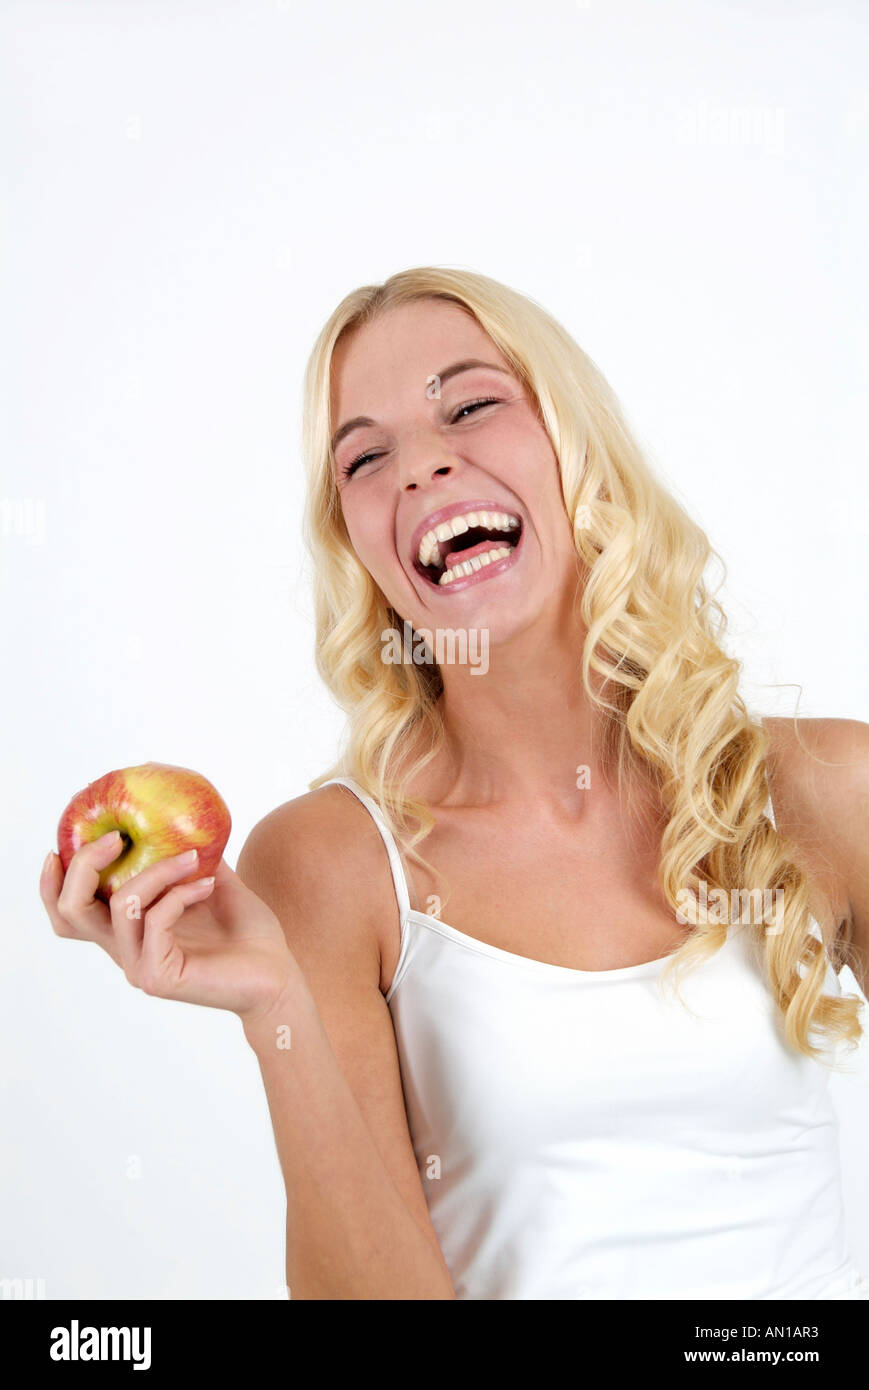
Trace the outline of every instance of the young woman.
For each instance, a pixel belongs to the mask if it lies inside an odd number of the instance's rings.
[[[176,885],[191,869],[164,861],[129,882],[148,908],[137,922],[92,900],[98,871],[117,851],[105,840],[82,848],[64,876],[51,857],[40,888],[56,931],[99,941],[146,992],[236,1010],[260,1061],[287,1192],[287,1279],[292,1299],[869,1298],[869,1287],[851,1257],[844,1227],[835,1113],[827,1087],[840,1050],[860,1040],[859,998],[843,996],[837,972],[847,958],[864,990],[869,974],[869,861],[865,820],[869,727],[859,721],[754,719],[738,693],[739,664],[722,650],[725,617],[703,581],[712,551],[703,533],[649,471],[606,381],[564,329],[535,303],[483,275],[423,267],[347,295],[321,331],[306,371],[305,437],[309,477],[308,538],[315,558],[318,669],[349,715],[348,745],[339,765],[254,826],[234,872],[222,861],[212,886]]]

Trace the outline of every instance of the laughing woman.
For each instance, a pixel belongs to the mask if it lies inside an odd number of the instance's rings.
[[[293,1299],[804,1299],[869,1297],[845,1232],[831,1073],[861,1037],[860,998],[843,994],[837,972],[847,960],[864,990],[869,976],[869,863],[866,818],[869,727],[860,721],[755,719],[739,694],[740,664],[723,651],[724,615],[703,580],[712,552],[705,535],[651,473],[604,378],[564,329],[534,302],[482,275],[424,267],[347,295],[320,332],[306,372],[305,433],[309,480],[308,538],[315,560],[318,670],[350,719],[343,761],[252,829],[234,874],[223,864],[209,901],[216,925],[229,917],[269,943],[270,984],[234,1003],[263,1074],[287,1193],[287,1279]],[[450,634],[429,660],[386,660],[393,633]]]

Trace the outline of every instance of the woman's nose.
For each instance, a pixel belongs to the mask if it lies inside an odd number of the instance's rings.
[[[447,456],[442,444],[420,442],[408,445],[399,452],[399,483],[402,490],[414,490],[421,486],[426,486],[437,478],[448,476],[455,466],[453,461]]]

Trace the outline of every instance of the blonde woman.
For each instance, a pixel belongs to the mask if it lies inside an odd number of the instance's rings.
[[[306,372],[305,435],[309,480],[308,538],[315,561],[318,669],[350,719],[341,763],[253,827],[234,872],[221,862],[213,887],[171,887],[190,868],[155,865],[136,890],[151,906],[138,925],[92,902],[96,874],[113,849],[100,841],[79,851],[62,884],[52,862],[41,889],[56,930],[100,941],[147,992],[235,1009],[262,1068],[287,1194],[287,1279],[292,1299],[813,1299],[869,1297],[846,1240],[830,1073],[861,1035],[859,998],[843,995],[837,972],[846,959],[865,990],[869,952],[869,863],[865,817],[869,730],[861,721],[755,719],[738,693],[739,664],[722,649],[725,616],[705,585],[710,543],[649,470],[606,381],[565,330],[533,301],[480,274],[422,267],[348,294],[320,332]]]

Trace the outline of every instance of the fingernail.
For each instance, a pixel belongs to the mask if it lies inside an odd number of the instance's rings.
[[[54,851],[49,851],[42,868],[41,876],[45,876],[48,872],[53,860]]]
[[[194,848],[183,853],[176,857],[179,863],[193,863],[198,857],[198,851]]]
[[[99,838],[107,845],[115,839],[121,839],[120,832],[116,830],[112,830]]]

